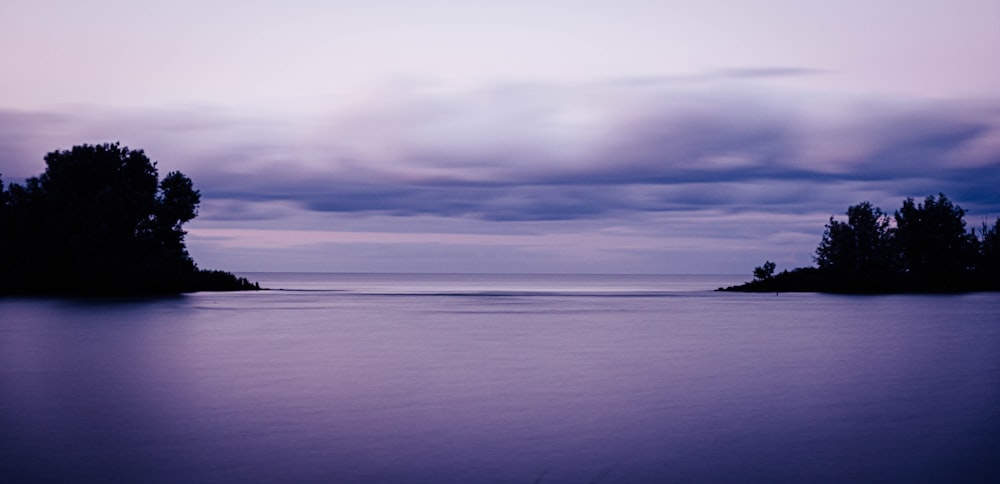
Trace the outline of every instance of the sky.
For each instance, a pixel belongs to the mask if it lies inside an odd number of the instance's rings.
[[[867,200],[891,213],[909,196],[918,199],[941,192],[967,210],[970,227],[1000,215],[1000,3],[995,0],[695,1],[242,1],[5,0],[0,6],[0,172],[7,183],[44,172],[44,154],[76,145],[119,141],[157,161],[161,175],[177,170],[191,177],[203,196],[199,217],[186,225],[188,249],[201,267],[236,271],[455,272],[742,274],[770,259],[783,269],[809,265],[830,216],[841,217],[848,206]]]

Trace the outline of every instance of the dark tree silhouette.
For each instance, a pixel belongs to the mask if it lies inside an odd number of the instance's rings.
[[[141,150],[131,150],[116,144],[74,146],[71,150],[51,152],[45,156],[46,170],[40,176],[29,178],[24,186],[13,184],[3,192],[0,213],[1,240],[0,291],[24,293],[166,293],[210,289],[246,289],[254,287],[247,280],[230,275],[228,282],[199,270],[185,248],[182,225],[196,216],[200,195],[189,178],[178,172],[172,172],[159,182],[156,166]]]
[[[761,266],[755,268],[753,272],[754,279],[760,281],[767,280],[772,278],[776,267],[776,263],[768,260]]]
[[[0,292],[5,285],[8,261],[5,260],[4,255],[11,253],[10,241],[8,236],[11,232],[13,228],[12,223],[12,218],[10,194],[7,190],[3,181],[2,174],[0,174]]]
[[[803,291],[866,293],[909,292],[944,292],[978,290],[1000,290],[1000,218],[991,227],[984,222],[980,231],[966,232],[965,210],[954,204],[943,193],[935,197],[927,197],[921,204],[908,197],[892,218],[866,201],[848,208],[846,223],[830,218],[815,256],[816,268],[799,268],[772,276],[774,267],[755,267],[753,281],[726,290],[762,292],[780,292]]]
[[[974,235],[967,232],[964,218],[965,210],[954,204],[942,193],[936,198],[929,196],[921,203],[915,204],[912,198],[905,199],[900,210],[895,213],[896,231],[896,240],[899,245],[904,271],[909,280],[920,286],[940,288],[960,288],[965,285],[968,272],[973,266],[976,242]]]
[[[893,252],[892,234],[889,229],[890,219],[881,209],[866,201],[847,209],[848,222],[841,222],[830,218],[814,259],[821,270],[831,275],[833,279],[860,290],[884,286],[888,282],[886,278],[895,272],[897,262]]]
[[[979,285],[985,288],[996,290],[1000,290],[1000,219],[996,219],[991,227],[984,221],[981,226],[978,236],[978,251],[976,263],[976,274]]]

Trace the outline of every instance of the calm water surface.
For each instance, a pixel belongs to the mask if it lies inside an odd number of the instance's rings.
[[[312,274],[252,274],[265,286],[284,289],[255,293],[205,293],[142,301],[0,298],[0,478],[5,481],[280,482],[717,482],[1000,481],[1000,294],[859,297],[806,294],[727,294],[710,290],[745,278],[718,276],[434,276]]]

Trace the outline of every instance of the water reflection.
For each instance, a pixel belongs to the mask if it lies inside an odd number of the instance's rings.
[[[996,480],[1000,470],[993,458],[1000,448],[1000,330],[992,318],[1000,308],[997,295],[859,298],[811,295],[765,296],[698,292],[649,297],[372,295],[319,293],[199,294],[177,299],[108,304],[21,300],[0,300],[0,414],[3,476],[57,480],[232,481],[581,482],[803,480]]]

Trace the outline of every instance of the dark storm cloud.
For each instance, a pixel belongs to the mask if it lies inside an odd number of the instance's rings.
[[[7,181],[39,173],[44,152],[85,142],[115,141],[145,149],[163,171],[182,170],[194,179],[206,198],[228,201],[211,215],[216,219],[265,219],[285,212],[262,208],[262,203],[281,202],[314,211],[474,217],[487,220],[560,220],[608,217],[629,213],[689,210],[708,207],[733,212],[763,210],[788,213],[839,212],[850,203],[868,199],[891,210],[906,196],[920,197],[942,191],[964,206],[989,213],[1000,213],[1000,108],[996,102],[886,102],[861,98],[844,105],[764,91],[643,88],[600,85],[569,87],[520,85],[453,95],[403,92],[351,112],[305,118],[275,118],[201,109],[151,112],[76,111],[72,114],[0,112],[0,171]],[[727,72],[730,77],[790,76],[811,74],[807,69],[759,69]]]

